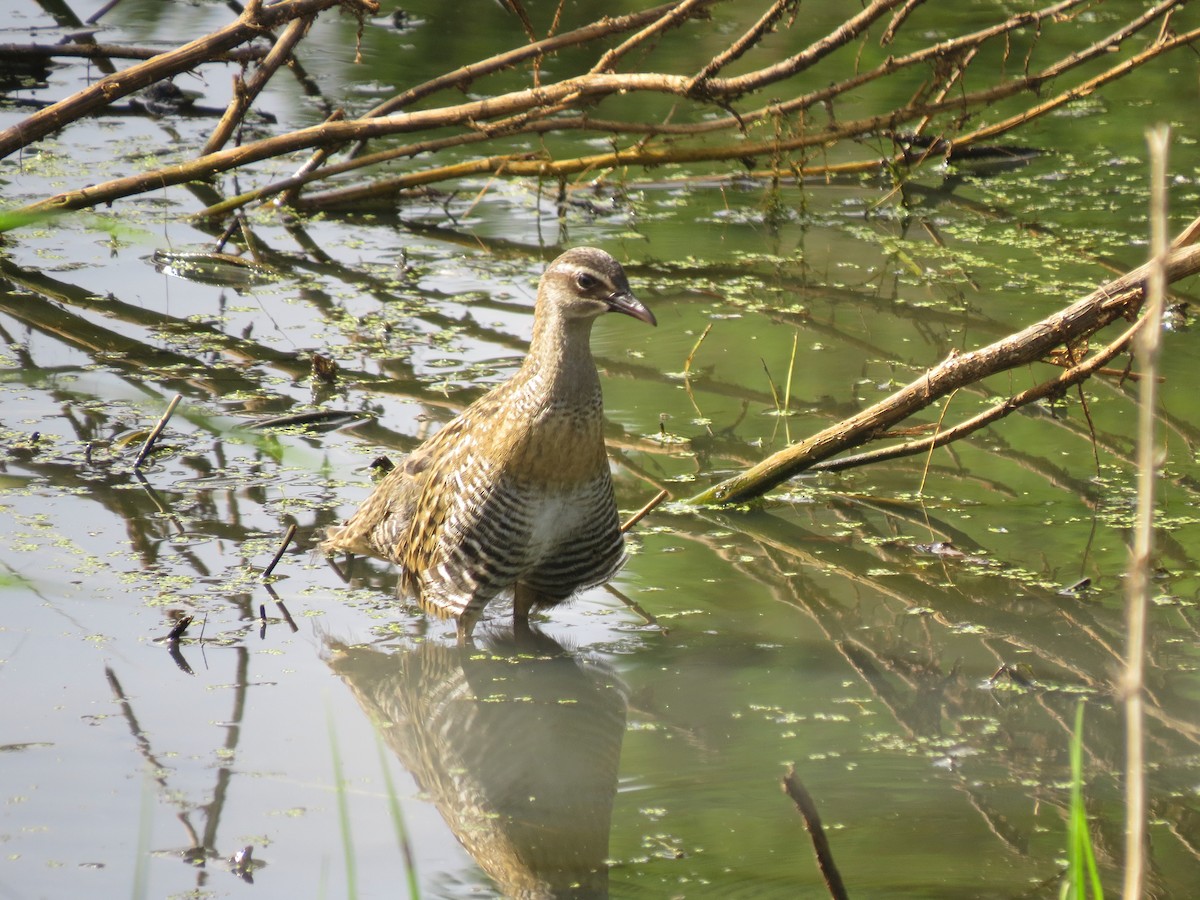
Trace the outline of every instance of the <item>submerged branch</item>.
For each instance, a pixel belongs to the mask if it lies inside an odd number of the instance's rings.
[[[834,859],[830,845],[814,800],[795,772],[795,768],[792,764],[783,778],[782,787],[784,791],[793,802],[803,818],[806,830],[808,830],[821,872],[830,895],[835,900],[848,900],[848,894]]]

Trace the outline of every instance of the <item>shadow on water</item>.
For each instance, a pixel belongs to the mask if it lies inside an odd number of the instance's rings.
[[[253,847],[248,845],[233,853],[220,851],[218,837],[235,778],[234,766],[225,764],[215,768],[209,802],[201,804],[191,803],[172,778],[173,769],[160,749],[156,748],[138,714],[135,701],[129,697],[116,671],[111,667],[105,667],[105,677],[113,697],[145,764],[146,777],[153,782],[160,799],[175,807],[175,817],[188,841],[184,847],[156,851],[162,855],[177,858],[195,870],[195,889],[202,890],[212,883],[210,868],[224,868],[247,883],[253,883],[255,871],[266,864],[253,859]],[[248,682],[249,654],[245,647],[235,647],[233,705],[224,729],[225,737],[220,751],[227,760],[235,756],[240,742],[250,686]],[[184,673],[194,674],[175,641],[169,641],[168,655]]]
[[[455,836],[506,896],[526,898],[607,896],[609,837],[627,709],[625,687],[607,665],[568,650],[537,630],[491,631],[474,645],[444,645],[429,637],[384,650],[326,640],[328,665],[352,691],[377,732],[439,812]]]

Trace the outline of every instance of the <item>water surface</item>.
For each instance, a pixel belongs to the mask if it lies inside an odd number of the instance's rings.
[[[876,400],[953,352],[981,346],[1052,312],[1145,257],[1145,125],[1174,119],[1172,203],[1177,227],[1196,212],[1195,59],[1178,54],[1019,135],[1048,153],[1024,169],[988,179],[924,170],[902,194],[872,180],[801,188],[669,182],[672,172],[629,172],[595,203],[559,212],[531,183],[467,183],[459,196],[398,211],[297,222],[255,213],[260,258],[278,277],[234,282],[163,269],[160,255],[207,250],[213,237],[186,217],[210,201],[181,187],[15,233],[0,260],[0,503],[7,526],[0,557],[4,767],[0,883],[10,896],[329,896],[406,894],[411,866],[422,896],[515,895],[540,879],[624,897],[823,896],[802,820],[779,786],[790,765],[815,799],[851,895],[910,898],[1055,896],[1065,845],[1067,745],[1077,699],[1087,697],[1087,794],[1098,856],[1110,889],[1120,882],[1122,734],[1112,686],[1125,641],[1122,605],[1134,471],[1135,384],[1111,375],[934,454],[834,475],[800,477],[753,510],[658,509],[634,531],[632,560],[613,586],[657,620],[652,624],[608,589],[590,590],[517,642],[497,608],[472,649],[455,647],[452,627],[397,603],[387,566],[360,565],[348,582],[311,551],[318,537],[368,493],[372,459],[404,452],[516,367],[527,346],[536,277],[563,246],[599,244],[621,259],[660,327],[609,317],[596,327],[619,504],[632,513],[664,485],[679,499]],[[1183,283],[1164,349],[1160,529],[1149,667],[1152,896],[1189,897],[1200,874],[1197,760],[1197,364]],[[476,11],[490,30],[446,29],[439,4],[411,4],[419,26],[399,34],[382,20],[366,27],[363,65],[354,66],[354,22],[328,17],[305,42],[304,63],[332,102],[362,107],[444,67],[492,52],[485,35],[521,36],[492,5]],[[120,174],[204,137],[212,120],[123,116],[80,123],[3,164],[10,203]],[[125,2],[107,18],[111,41],[169,42],[228,21],[224,8]],[[1038,366],[957,393],[945,414],[954,421],[1049,376]],[[321,120],[323,106],[280,77],[261,103],[288,126]],[[312,410],[346,410],[358,426],[334,430],[255,430],[261,418]],[[94,76],[84,65],[62,65],[18,97],[57,100]],[[140,476],[131,464],[143,437],[176,392],[184,399]],[[290,523],[299,533],[269,592],[258,577]],[[228,72],[214,68],[194,87],[216,108],[227,99]],[[335,358],[341,374],[332,388],[312,381],[311,354]],[[16,15],[17,30],[51,25],[32,8]],[[176,646],[163,639],[183,615],[194,619]]]

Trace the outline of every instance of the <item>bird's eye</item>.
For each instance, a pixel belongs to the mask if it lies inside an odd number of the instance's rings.
[[[599,283],[598,279],[594,276],[586,272],[578,272],[575,277],[575,282],[578,288],[583,291],[589,291],[596,287]]]

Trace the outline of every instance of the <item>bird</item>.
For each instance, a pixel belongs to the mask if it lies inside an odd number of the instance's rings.
[[[601,385],[590,347],[591,327],[600,315],[620,312],[655,327],[657,318],[632,292],[622,265],[607,252],[590,246],[570,249],[549,263],[538,284],[530,349],[514,375],[473,403],[398,464],[344,524],[330,528],[320,547],[324,552],[376,556],[398,566],[400,592],[430,612],[457,620],[459,636],[469,638],[487,603],[512,589],[514,623],[527,623],[531,610],[561,604],[583,589],[608,582],[627,559],[603,437],[604,422]]]

